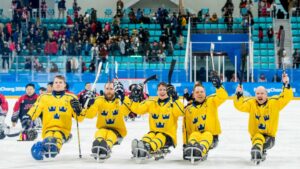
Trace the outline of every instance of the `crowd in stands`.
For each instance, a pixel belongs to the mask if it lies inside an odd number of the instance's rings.
[[[13,19],[6,24],[0,23],[0,49],[2,57],[2,69],[8,69],[16,57],[26,57],[25,62],[25,69],[30,69],[34,68],[37,72],[46,70],[39,61],[39,56],[46,56],[61,55],[72,56],[66,58],[67,63],[66,68],[67,72],[75,72],[80,70],[94,72],[97,63],[101,61],[106,62],[109,56],[123,56],[140,55],[144,57],[146,61],[153,63],[160,62],[164,62],[166,57],[173,55],[175,49],[183,50],[185,46],[183,32],[187,28],[188,17],[191,17],[193,21],[204,23],[218,23],[220,18],[224,18],[228,31],[232,33],[234,21],[233,14],[235,7],[231,0],[227,0],[223,7],[221,8],[222,16],[218,16],[215,12],[211,16],[208,10],[201,9],[196,16],[188,12],[185,16],[180,13],[170,13],[166,8],[159,8],[151,15],[145,15],[142,9],[136,9],[131,8],[127,13],[125,9],[123,0],[118,0],[116,4],[116,13],[113,17],[112,22],[102,22],[97,19],[97,10],[91,8],[91,12],[87,12],[83,13],[79,4],[74,0],[71,8],[73,11],[72,15],[66,15],[67,8],[65,0],[59,0],[58,5],[58,17],[64,19],[64,25],[58,29],[50,30],[42,24],[39,15],[43,18],[48,18],[48,7],[45,0],[41,1],[40,12],[34,13],[32,3],[22,5],[19,0],[12,0]],[[241,23],[245,32],[247,32],[247,28],[254,24],[252,12],[253,4],[252,0],[241,0],[238,7],[242,18]],[[158,30],[162,32],[159,40],[151,41],[148,28],[141,27],[132,30],[121,26],[123,18],[129,18],[129,24],[160,24]],[[275,1],[259,0],[259,16],[274,16],[271,9],[276,9]],[[273,27],[269,27],[266,32],[260,26],[258,36],[261,43],[266,35],[271,43],[274,35]],[[282,46],[284,41],[284,30],[280,30],[276,33],[279,49],[278,54],[281,56],[285,53]],[[79,61],[80,56],[90,56],[90,64],[88,65]],[[51,62],[50,72],[58,72],[58,67],[55,62]],[[298,51],[295,51],[295,66],[299,67],[299,56]]]
[[[133,30],[126,28],[120,28],[121,21],[124,16],[123,11],[124,4],[122,0],[118,0],[117,5],[117,12],[113,19],[112,23],[108,22],[103,23],[97,20],[97,11],[92,8],[91,13],[79,14],[81,9],[76,0],[73,3],[74,16],[67,15],[65,25],[55,30],[49,30],[40,23],[41,19],[34,19],[30,2],[27,6],[22,6],[19,0],[12,0],[13,17],[12,21],[5,24],[0,24],[0,51],[4,52],[5,44],[9,47],[10,58],[13,59],[17,56],[22,58],[22,55],[37,56],[48,55],[91,56],[92,65],[100,61],[105,62],[110,55],[119,55],[123,56],[138,55],[145,56],[147,61],[152,62],[163,61],[167,55],[172,56],[175,46],[182,50],[184,47],[184,38],[182,31],[186,28],[187,18],[179,13],[174,13],[170,14],[167,9],[159,8],[152,18],[143,15],[143,12],[138,8],[136,12],[132,8],[128,14],[131,23],[142,24],[152,23],[153,24],[160,24],[160,30],[162,33],[158,40],[151,42],[150,37],[149,30],[141,27]],[[58,18],[65,18],[66,6],[65,0],[58,1]],[[41,17],[46,18],[47,5],[44,0],[41,3]],[[3,64],[7,61],[7,57],[3,55]]]

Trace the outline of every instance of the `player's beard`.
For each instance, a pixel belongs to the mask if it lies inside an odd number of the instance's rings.
[[[104,94],[105,98],[105,99],[110,101],[113,100],[114,96],[113,94]]]

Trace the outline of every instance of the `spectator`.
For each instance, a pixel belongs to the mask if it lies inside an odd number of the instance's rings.
[[[129,14],[128,12],[128,17],[130,21],[130,23],[136,23],[136,16],[133,8],[131,8]]]
[[[95,63],[96,62],[92,61],[89,66],[89,71],[90,73],[94,73],[95,71]]]
[[[228,32],[232,32],[233,30],[233,19],[232,15],[230,15],[224,19],[224,21],[227,25],[227,30]]]
[[[210,17],[210,16],[209,12],[207,12],[204,17],[204,21],[205,23],[209,23]]]
[[[45,0],[42,0],[41,5],[41,18],[46,18],[47,9],[47,5]]]
[[[77,21],[79,16],[79,12],[81,9],[82,8],[78,6],[77,0],[74,0],[73,5],[74,16],[74,20]]]
[[[181,18],[181,25],[182,29],[186,29],[185,28],[187,24],[187,21],[185,17],[183,15]]]
[[[287,53],[286,50],[283,50],[282,64],[282,68],[284,69],[288,67],[292,66],[291,60],[290,59],[288,55],[287,57]]]
[[[111,27],[109,22],[106,22],[104,28],[106,32],[110,33],[111,31]]]
[[[88,56],[91,50],[91,47],[88,41],[89,40],[86,40],[83,46],[83,48],[85,56]]]
[[[78,59],[76,57],[72,57],[71,62],[71,72],[73,73],[77,73],[79,66]]]
[[[227,80],[226,75],[224,78],[223,74],[220,74],[220,78],[221,82],[227,82]]]
[[[99,49],[96,43],[94,43],[93,47],[91,49],[91,60],[94,61],[95,61],[97,57],[99,54]]]
[[[183,50],[184,48],[184,36],[181,34],[180,34],[178,42],[178,44],[180,48],[180,50]]]
[[[212,17],[210,18],[210,22],[213,23],[218,23],[218,17],[216,13],[213,13]]]
[[[168,56],[173,56],[174,50],[173,44],[172,41],[169,41],[167,48],[168,50]]]
[[[30,3],[26,6],[26,8],[30,15],[30,19],[33,17],[32,12],[33,9],[32,2],[28,2]]]
[[[81,73],[83,73],[87,71],[86,63],[82,61],[81,68]]]
[[[298,51],[298,49],[295,49],[294,53],[293,54],[293,64],[295,68],[299,68],[300,62],[300,55]]]
[[[267,80],[264,74],[262,74],[264,73],[260,74],[260,76],[258,80],[258,82],[267,82]]]
[[[2,69],[7,69],[8,71],[9,67],[9,57],[11,53],[10,49],[9,48],[7,41],[4,45],[4,47],[2,53]],[[5,63],[6,61],[7,66],[6,68]]]
[[[93,7],[92,9],[91,16],[91,20],[89,21],[93,22],[97,22],[97,12]]]
[[[284,13],[280,10],[282,9],[278,9],[277,14],[277,19],[284,19],[285,18]]]
[[[53,73],[55,73],[59,72],[57,64],[55,62],[51,62],[50,72]]]
[[[241,0],[240,5],[239,3],[240,12],[241,10],[242,9],[247,7],[247,0]],[[242,16],[242,13],[241,14]]]
[[[273,41],[273,37],[274,33],[272,26],[270,26],[267,31],[267,35],[268,35],[269,42],[272,42]]]
[[[116,4],[116,12],[117,10],[116,16],[122,18],[123,16],[123,12],[124,4],[122,0],[118,0]]]
[[[43,66],[39,61],[38,57],[34,57],[33,64],[33,66],[36,72],[44,71],[43,70]]]
[[[60,48],[62,56],[63,55],[67,55],[68,53],[68,45],[64,39],[63,41]]]
[[[280,25],[279,31],[277,33],[277,39],[278,43],[277,41],[277,45],[281,51],[284,47],[285,33],[283,25]]]
[[[259,43],[263,42],[264,34],[263,36],[263,31],[262,27],[259,27],[258,37],[259,39]]]
[[[232,15],[234,10],[234,3],[233,5],[232,0],[227,0],[225,4],[222,9],[223,14],[224,13],[228,13],[228,15]]]
[[[279,77],[277,73],[275,74],[274,75],[272,79],[272,82],[281,82],[281,78]]]
[[[125,55],[125,51],[126,53],[125,48],[125,42],[123,38],[119,38],[121,39],[119,43],[119,46],[121,55]]]
[[[71,17],[71,16],[68,15],[67,17],[67,21],[66,24],[67,28],[71,28],[74,27],[74,23]]]
[[[278,57],[278,63],[279,67],[282,67],[284,55],[286,55],[286,52],[284,48],[283,49],[279,49],[277,53]]]
[[[252,0],[248,0],[247,5],[246,7],[248,11],[252,12],[252,9],[254,5],[253,4]]]
[[[235,73],[233,73],[231,77],[230,82],[238,82],[239,80],[238,75],[237,78]]]
[[[158,57],[160,62],[164,62],[166,57],[166,56],[163,50],[159,50]]]
[[[108,55],[107,47],[104,43],[99,50],[99,54],[100,58],[99,57],[98,63],[98,65],[100,61],[101,62],[105,63],[107,61]]]
[[[58,2],[58,6],[59,16],[57,17],[61,18],[65,18],[65,14],[66,8],[65,3],[67,2],[65,0],[61,0]]]
[[[198,22],[202,22],[203,20],[202,16],[203,14],[203,10],[202,9],[198,11],[197,18]]]
[[[249,23],[248,16],[244,16],[241,24],[242,24],[243,32],[246,33],[248,29],[249,25]]]
[[[26,57],[25,60],[24,69],[32,70],[30,69],[32,69],[32,65],[31,58],[30,57]]]

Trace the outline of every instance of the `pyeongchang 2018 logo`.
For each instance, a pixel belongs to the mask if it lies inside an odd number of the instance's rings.
[[[278,88],[272,87],[274,88],[266,88],[267,92],[270,93],[279,93],[283,91],[283,89],[282,88]],[[296,92],[296,88],[292,88],[293,92]],[[254,93],[256,90],[256,88],[254,88]]]
[[[0,91],[3,92],[12,92],[25,91],[25,87],[0,87]]]

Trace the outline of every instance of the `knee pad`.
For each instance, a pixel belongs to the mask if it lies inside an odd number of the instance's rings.
[[[43,149],[45,157],[48,158],[50,157],[53,158],[59,153],[59,150],[57,146],[57,139],[53,137],[47,137],[49,138],[45,138],[43,141]]]
[[[44,147],[42,141],[41,143],[40,141],[36,143],[32,146],[31,151],[32,157],[36,160],[43,160],[43,151]]]

